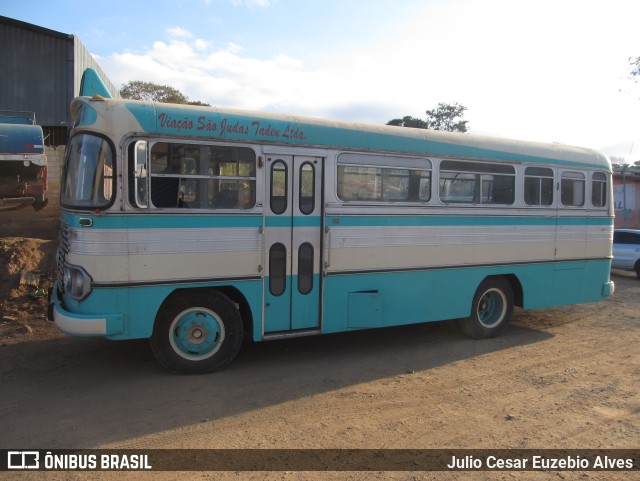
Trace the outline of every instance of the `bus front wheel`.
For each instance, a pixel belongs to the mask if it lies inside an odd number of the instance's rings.
[[[511,284],[505,278],[488,278],[481,283],[474,296],[470,317],[457,321],[460,328],[467,336],[477,339],[489,338],[497,336],[508,326],[513,312],[514,302],[514,296]]]
[[[193,374],[211,372],[221,368],[229,363],[239,351],[242,342],[243,332],[241,317],[235,304],[224,295],[215,291],[194,291],[177,294],[158,314],[151,339],[151,347],[157,359],[162,366],[172,372]]]

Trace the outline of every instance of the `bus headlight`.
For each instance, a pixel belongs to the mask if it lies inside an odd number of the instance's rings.
[[[91,278],[82,267],[65,264],[64,266],[62,283],[64,292],[71,297],[78,300],[81,300],[88,296],[91,291]]]

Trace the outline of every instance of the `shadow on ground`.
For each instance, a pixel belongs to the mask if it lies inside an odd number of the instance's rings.
[[[88,448],[215,419],[371,381],[429,369],[497,351],[543,341],[551,337],[549,333],[515,325],[500,338],[478,341],[465,338],[448,323],[428,324],[268,342],[246,345],[229,368],[216,373],[197,376],[180,376],[167,373],[156,364],[147,341],[114,342],[95,338],[62,338],[40,342],[25,342],[0,347],[0,427],[2,448]]]

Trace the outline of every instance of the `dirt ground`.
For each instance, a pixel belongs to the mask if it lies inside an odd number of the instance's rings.
[[[102,448],[479,448],[488,449],[511,448],[640,448],[640,282],[632,274],[615,272],[616,294],[602,303],[514,313],[513,325],[501,338],[479,341],[466,339],[449,322],[246,345],[233,364],[221,372],[199,376],[178,376],[166,373],[155,363],[147,341],[114,342],[95,338],[72,338],[59,333],[46,318],[46,299],[35,296],[36,286],[18,286],[21,270],[41,270],[40,288],[49,286],[56,242],[31,239],[0,239],[0,449]],[[639,472],[550,471],[546,472],[326,472],[228,472],[80,473],[66,472],[0,473],[3,479],[98,479],[307,480],[448,480],[463,479],[486,480],[623,480],[640,479]]]

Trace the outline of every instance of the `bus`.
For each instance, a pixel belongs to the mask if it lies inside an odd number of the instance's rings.
[[[77,97],[72,103],[74,126],[67,148],[61,191],[60,243],[57,258],[58,279],[51,292],[50,315],[65,334],[103,337],[114,340],[148,338],[161,366],[178,373],[208,373],[229,364],[245,339],[259,341],[455,319],[464,334],[479,339],[497,336],[508,326],[514,307],[532,309],[599,301],[614,293],[610,275],[613,223],[611,166],[607,156],[589,149],[454,133],[206,107],[123,100],[96,95]]]

